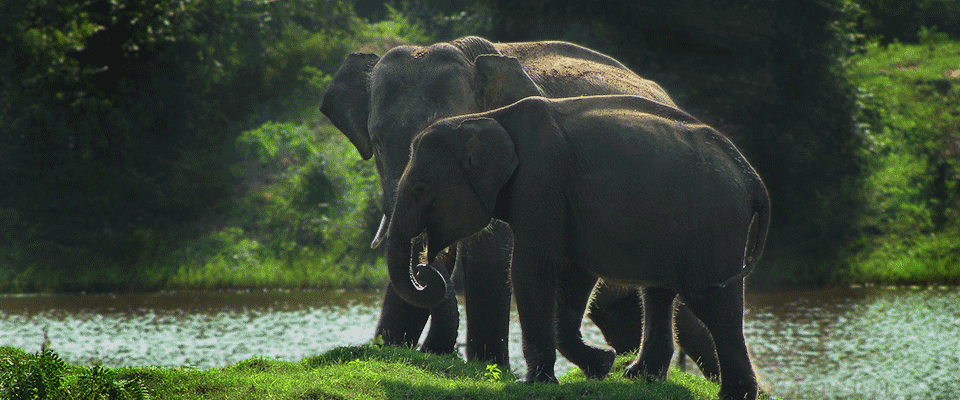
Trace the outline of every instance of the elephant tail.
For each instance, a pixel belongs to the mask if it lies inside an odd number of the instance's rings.
[[[756,266],[763,251],[770,226],[770,218],[771,204],[768,192],[760,179],[755,177],[756,189],[753,191],[752,206],[754,214],[748,229],[748,239],[746,245],[744,257],[744,266],[739,273],[721,283],[716,283],[709,285],[706,291],[708,293],[721,289],[737,281],[746,277]],[[749,232],[754,232],[755,236],[750,239]],[[753,246],[749,247],[752,241]]]

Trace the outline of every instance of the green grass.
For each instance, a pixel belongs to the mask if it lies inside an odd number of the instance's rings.
[[[293,362],[256,358],[225,367],[203,371],[185,368],[122,368],[112,369],[64,365],[54,353],[29,354],[15,348],[0,348],[0,399],[69,399],[73,398],[132,399],[144,398],[159,399],[455,399],[679,399],[714,399],[719,386],[700,377],[672,369],[668,382],[647,383],[630,381],[620,376],[629,357],[622,357],[609,377],[603,381],[589,381],[577,370],[562,377],[560,385],[526,384],[513,383],[518,378],[508,371],[504,372],[483,364],[465,362],[454,356],[440,356],[391,347],[360,346],[336,349],[321,355]]]
[[[860,88],[861,111],[857,117],[864,127],[864,153],[866,178],[864,188],[866,210],[860,221],[861,238],[855,243],[851,264],[851,280],[855,282],[907,284],[940,283],[960,284],[960,150],[960,43],[941,39],[917,45],[892,44],[887,47],[871,45],[864,54],[854,59],[848,70],[853,83]]]

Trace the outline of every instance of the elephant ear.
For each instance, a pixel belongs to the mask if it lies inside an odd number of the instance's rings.
[[[370,159],[374,153],[367,127],[367,122],[369,113],[370,91],[369,79],[372,69],[380,59],[378,55],[367,53],[352,53],[347,57],[334,77],[330,86],[323,98],[319,110],[330,119],[334,126],[338,128],[354,145],[364,160]]]
[[[460,129],[467,133],[468,137],[463,155],[462,164],[470,185],[487,212],[492,214],[495,209],[497,198],[501,190],[509,181],[519,164],[511,135],[496,120],[489,118],[473,118],[462,121]]]
[[[498,55],[481,55],[476,58],[475,62],[480,93],[485,109],[492,109],[502,107],[531,96],[545,96],[540,88],[524,70],[518,60],[513,57]]]

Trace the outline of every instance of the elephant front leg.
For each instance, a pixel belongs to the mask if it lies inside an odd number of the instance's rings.
[[[442,303],[433,308],[429,309],[431,322],[429,330],[419,351],[436,354],[447,354],[455,352],[458,334],[459,318],[459,313],[453,281],[449,280],[447,283],[447,288],[446,295]]]
[[[584,310],[598,278],[576,265],[569,265],[562,269],[559,279],[559,292],[557,296],[558,301],[557,344],[561,354],[581,369],[589,379],[603,379],[609,372],[616,358],[616,352],[612,348],[591,346],[583,338],[581,330]],[[634,312],[638,311],[638,307],[634,307]]]
[[[495,220],[488,229],[477,235],[464,241],[460,246],[459,255],[463,271],[466,320],[466,356],[468,361],[477,361],[497,364],[502,369],[510,369],[508,344],[511,297],[510,280],[509,276],[513,238],[510,226]]]
[[[448,280],[448,284],[443,302],[434,308],[428,309],[417,307],[403,300],[397,293],[392,284],[388,284],[385,294],[380,316],[374,337],[382,337],[385,344],[402,347],[412,348],[417,344],[428,318],[432,319],[428,333],[419,351],[437,354],[447,354],[455,352],[459,321],[459,313],[456,296],[453,286],[452,280]],[[447,275],[452,268],[453,261],[453,255],[443,253],[438,256],[434,266]]]
[[[459,323],[459,312],[453,279],[447,279],[446,295],[440,304],[430,309],[430,327],[419,351],[437,354],[447,354],[455,352]],[[433,266],[446,276],[451,276],[456,255],[455,253],[445,252],[438,254]]]
[[[430,310],[417,307],[408,303],[398,295],[392,284],[388,284],[385,292],[378,324],[375,331],[375,337],[381,337],[387,345],[412,348],[416,345],[430,315]]]
[[[513,264],[511,274],[522,333],[523,352],[527,367],[527,373],[521,381],[529,383],[537,382],[558,383],[554,370],[556,358],[556,310],[557,278],[556,265],[550,265],[542,260],[527,256],[517,247],[514,252]]]

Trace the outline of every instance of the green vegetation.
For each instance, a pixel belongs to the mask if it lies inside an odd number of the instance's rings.
[[[372,163],[362,163],[351,146],[316,110],[320,97],[347,52],[359,49],[380,52],[402,43],[429,41],[424,31],[393,10],[385,21],[364,24],[344,1],[247,2],[237,1],[170,1],[154,7],[152,2],[28,2],[4,3],[0,65],[10,78],[0,83],[0,188],[0,292],[152,290],[167,288],[271,287],[379,287],[386,278],[374,252],[366,246],[379,221],[379,190]],[[32,54],[31,63],[23,64],[23,54]]]
[[[672,369],[668,383],[633,382],[620,377],[629,357],[621,357],[610,377],[603,381],[589,381],[577,370],[562,377],[560,385],[530,385],[513,383],[518,378],[508,371],[500,372],[496,367],[464,362],[455,356],[437,356],[406,349],[363,346],[337,349],[296,363],[258,358],[207,371],[179,368],[114,368],[66,366],[51,350],[32,355],[17,349],[0,348],[0,398],[9,399],[272,399],[432,399],[459,398],[484,399],[714,399],[719,386],[700,377]]]
[[[920,44],[910,45],[895,43],[885,47],[874,44],[851,62],[850,77],[861,90],[861,108],[858,118],[863,125],[866,141],[863,158],[867,161],[864,188],[867,205],[860,222],[861,237],[855,244],[850,280],[861,282],[904,283],[960,283],[960,172],[960,43],[947,40],[943,35],[927,32]]]
[[[150,399],[150,392],[140,379],[136,377],[124,378],[116,371],[97,366],[91,368],[71,366],[67,366],[54,351],[45,349],[36,354],[27,354],[21,350],[0,346],[0,398],[11,400],[76,399],[133,400]]]
[[[680,105],[730,136],[758,169],[774,196],[774,225],[763,265],[749,278],[751,286],[818,285],[858,282],[911,283],[959,283],[958,215],[957,83],[960,0],[889,1],[885,0],[703,2],[694,11],[675,1],[613,2],[617,7],[594,7],[579,1],[488,2],[298,0],[279,2],[194,0],[142,1],[25,1],[0,4],[0,117],[0,292],[49,292],[281,287],[285,288],[378,287],[387,279],[378,253],[367,246],[380,219],[380,191],[373,162],[362,162],[350,144],[316,111],[319,100],[344,56],[351,51],[383,52],[402,43],[427,43],[477,33],[495,40],[569,40],[606,52],[667,89]]]

